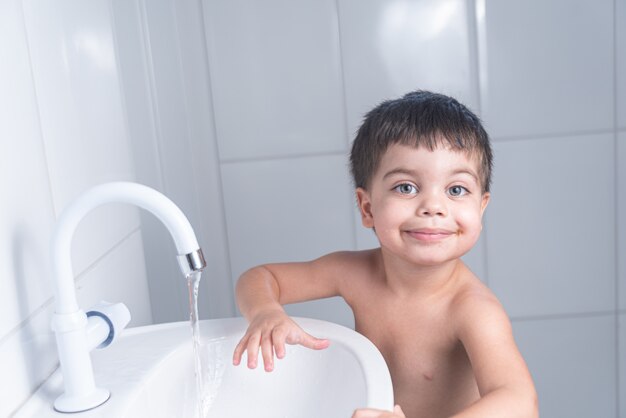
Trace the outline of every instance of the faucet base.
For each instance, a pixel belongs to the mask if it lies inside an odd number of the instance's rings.
[[[93,392],[87,395],[70,395],[64,394],[57,398],[54,403],[54,409],[59,412],[66,413],[72,413],[86,411],[95,408],[104,403],[110,398],[110,393],[107,389],[96,388]]]

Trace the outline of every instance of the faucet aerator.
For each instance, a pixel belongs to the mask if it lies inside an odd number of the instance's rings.
[[[184,255],[179,255],[177,258],[179,265],[184,276],[187,277],[192,273],[197,272],[201,272],[206,266],[206,262],[204,258],[202,250],[198,248],[198,250],[192,252]]]

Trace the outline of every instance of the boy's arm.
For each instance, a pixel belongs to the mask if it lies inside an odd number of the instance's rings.
[[[481,398],[477,401],[453,417],[459,418],[482,417],[516,417],[531,418],[538,417],[537,397],[532,378],[514,340],[510,321],[503,308],[493,295],[473,295],[465,298],[457,304],[458,331],[461,340],[470,359]]]
[[[236,287],[236,297],[240,310],[250,323],[248,330],[235,349],[233,360],[234,365],[239,365],[243,353],[247,351],[248,367],[252,368],[256,367],[258,352],[260,346],[266,371],[272,371],[274,352],[279,359],[285,356],[285,344],[300,344],[313,349],[322,349],[328,347],[329,341],[315,338],[306,333],[286,315],[282,305],[297,302],[340,295],[340,282],[346,271],[345,268],[351,258],[348,253],[333,253],[310,262],[296,263],[270,264],[253,268],[241,276]]]

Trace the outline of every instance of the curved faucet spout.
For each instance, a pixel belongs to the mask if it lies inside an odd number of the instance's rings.
[[[56,313],[70,313],[78,310],[74,287],[74,279],[71,262],[71,243],[75,229],[84,216],[92,210],[101,205],[114,202],[134,204],[152,213],[165,225],[172,236],[179,256],[198,253],[199,247],[195,234],[188,220],[181,210],[170,200],[162,194],[153,189],[146,186],[130,182],[113,182],[97,186],[87,191],[81,195],[66,208],[59,218],[52,240],[52,254],[53,272],[56,284]]]
[[[79,308],[76,297],[74,278],[71,261],[71,245],[74,232],[78,224],[87,213],[100,205],[113,202],[134,204],[152,213],[165,225],[172,236],[178,253],[178,262],[184,275],[204,269],[206,264],[194,232],[188,220],[181,210],[170,200],[160,193],[146,186],[129,182],[113,182],[97,186],[82,194],[66,208],[59,218],[52,240],[52,263],[56,301],[53,326],[56,336],[59,358],[64,379],[65,393],[55,401],[55,409],[61,412],[77,412],[96,407],[108,399],[110,392],[95,387],[86,333],[87,325],[87,315]]]

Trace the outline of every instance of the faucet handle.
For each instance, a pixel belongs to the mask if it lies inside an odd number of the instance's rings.
[[[101,301],[90,309],[86,314],[88,318],[87,335],[91,347],[104,348],[112,344],[118,338],[122,331],[128,324],[131,318],[130,311],[124,303],[113,303]]]

